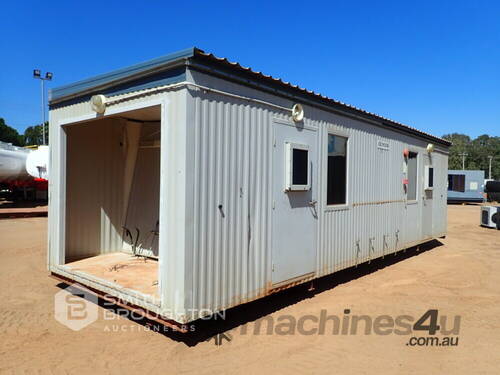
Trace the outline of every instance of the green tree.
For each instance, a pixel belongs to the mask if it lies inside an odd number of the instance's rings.
[[[456,133],[448,134],[441,137],[453,143],[450,149],[448,164],[449,169],[454,170],[458,170],[462,169],[462,158],[459,154],[467,153],[471,140],[469,136],[463,134]]]
[[[4,142],[11,143],[16,146],[23,146],[24,144],[24,137],[17,132],[17,130],[11,127],[6,124],[4,119],[0,117],[0,141]]]
[[[462,153],[467,154],[465,158],[465,169],[470,170],[484,170],[487,179],[489,176],[489,156],[493,156],[492,163],[492,178],[500,179],[500,137],[492,137],[488,135],[482,135],[472,140],[469,136],[462,134],[455,133],[442,136],[453,143],[450,149],[449,162],[449,169],[462,169]]]
[[[43,144],[43,140],[42,127],[41,125],[34,125],[36,126],[31,126],[25,129],[24,136],[25,144],[26,146],[31,145],[39,145]],[[48,140],[48,122],[46,122],[45,125],[46,137],[47,142]]]

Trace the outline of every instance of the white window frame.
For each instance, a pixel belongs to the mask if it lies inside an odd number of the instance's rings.
[[[346,210],[351,208],[350,200],[350,169],[351,147],[351,138],[349,134],[340,130],[332,129],[327,130],[322,152],[324,156],[324,165],[323,169],[324,183],[324,191],[322,199],[324,199],[324,212],[329,211]],[[329,135],[331,135],[346,138],[346,196],[345,203],[337,204],[332,204],[328,205],[327,202],[328,176],[328,141]]]
[[[310,158],[309,145],[289,142],[285,142],[285,191],[306,191],[311,189],[311,163]],[[293,184],[293,151],[295,149],[307,151],[307,184]]]

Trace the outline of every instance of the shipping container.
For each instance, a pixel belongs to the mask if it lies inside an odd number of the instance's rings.
[[[447,170],[449,142],[416,129],[263,74],[195,48],[190,49],[51,90],[50,105],[51,171],[49,213],[49,268],[52,275],[68,282],[76,282],[107,298],[116,297],[120,302],[173,324],[186,323],[287,288],[446,235]]]

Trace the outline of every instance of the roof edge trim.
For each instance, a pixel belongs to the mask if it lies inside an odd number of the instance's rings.
[[[170,68],[171,64],[183,59],[186,59],[193,56],[198,49],[193,47],[179,51],[150,60],[103,74],[95,76],[66,85],[60,86],[49,90],[49,101],[51,104],[63,101],[73,97],[83,95],[91,91],[114,85],[120,84],[157,71]]]

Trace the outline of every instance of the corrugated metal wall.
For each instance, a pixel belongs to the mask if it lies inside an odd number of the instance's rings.
[[[270,263],[269,240],[271,189],[270,169],[272,129],[270,125],[270,115],[269,110],[250,106],[246,103],[237,101],[217,101],[199,92],[191,102],[195,120],[193,148],[194,155],[193,230],[192,267],[186,266],[194,272],[189,273],[192,293],[188,308],[213,310],[243,302],[250,293],[263,293]]]
[[[124,236],[124,247],[132,251],[132,244],[135,240],[136,233],[135,229],[139,229],[139,238],[136,251],[143,255],[158,257],[158,236],[152,231],[158,231],[159,211],[160,169],[160,147],[155,147],[151,146],[151,142],[160,142],[160,123],[147,123],[140,125],[136,122],[133,126],[141,126],[141,135],[139,141],[139,146],[136,155],[135,166],[132,180],[127,212],[124,225],[132,232],[132,239],[128,236]]]
[[[66,215],[66,260],[90,256],[108,252],[121,250],[122,246],[121,236],[123,221],[123,185],[124,159],[122,147],[124,121],[116,119],[106,119],[95,122],[90,122],[85,124],[68,126],[66,130],[67,140],[67,166]]]
[[[193,245],[186,251],[191,252],[192,266],[186,263],[186,269],[194,270],[187,281],[186,309],[217,311],[263,295],[272,288],[271,279],[272,152],[273,118],[289,119],[288,114],[270,106],[214,93],[190,90],[192,97],[188,101],[188,112],[193,112],[192,122],[187,125],[194,128],[192,147],[195,155],[193,201]],[[319,207],[317,265],[316,276],[321,276],[395,251],[422,239],[422,205],[424,161],[427,142],[349,118],[306,107],[306,125],[320,129],[317,133],[325,151],[320,153]],[[348,207],[344,209],[326,208],[326,142],[328,131],[349,137],[348,154]],[[408,147],[419,153],[417,203],[406,202],[402,184],[403,174],[403,149]],[[446,188],[446,155],[436,152],[433,161],[436,171],[434,192],[444,192]],[[446,231],[445,202],[434,198],[433,212],[434,234],[439,235]],[[255,91],[244,87],[237,94],[256,98]],[[378,140],[389,143],[390,150],[383,150],[377,147]],[[215,82],[211,86],[219,89]],[[289,107],[293,103],[283,103]]]
[[[324,181],[321,186],[320,234],[320,242],[318,255],[318,272],[320,276],[380,256],[384,252],[395,251],[397,236],[401,242],[410,240],[406,237],[403,217],[417,207],[405,206],[402,185],[403,150],[404,146],[401,142],[368,132],[366,128],[358,126],[348,119],[338,119],[336,125],[325,123],[321,124],[321,137],[325,140],[329,132],[334,133],[340,131],[349,137],[348,150],[348,198],[349,208],[340,210],[330,209],[325,205],[326,187]],[[389,150],[383,150],[376,147],[379,139],[389,144]],[[414,222],[413,232],[420,230],[420,224]],[[322,157],[320,162],[326,164],[326,158]],[[326,171],[326,165],[322,165],[321,170]]]

